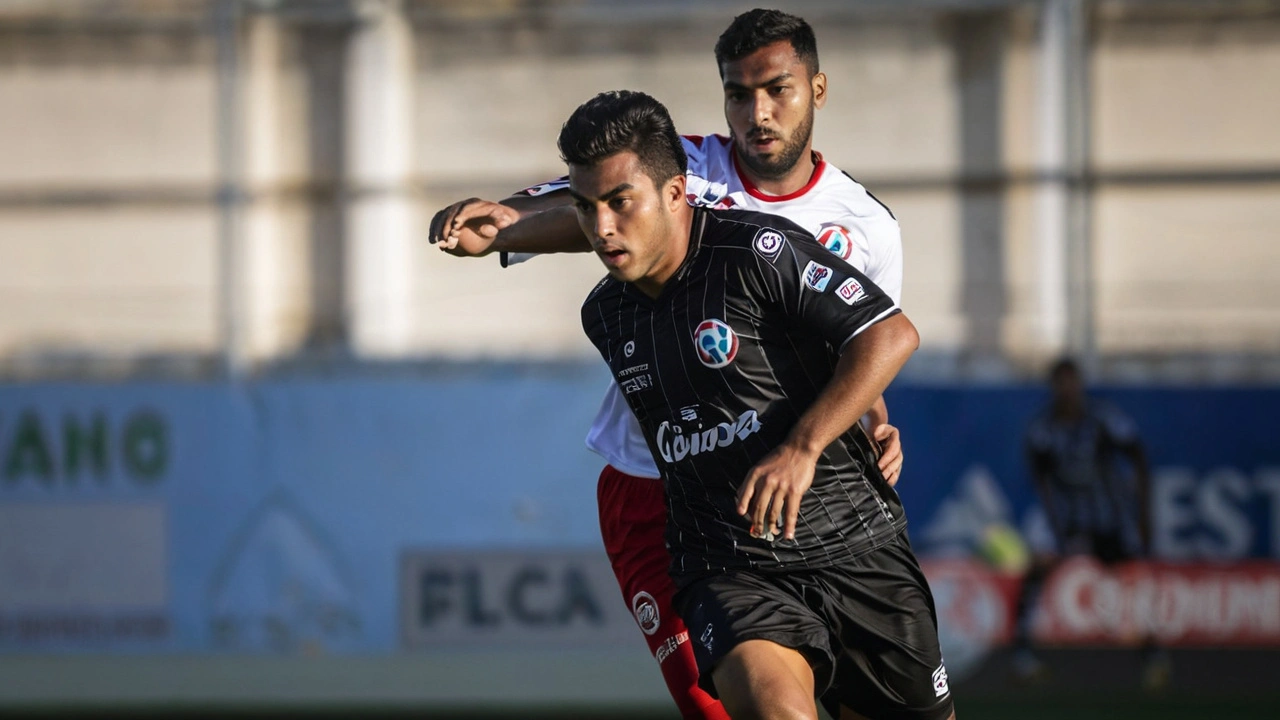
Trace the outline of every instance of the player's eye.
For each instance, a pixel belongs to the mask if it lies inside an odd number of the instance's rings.
[[[742,92],[738,91],[734,91],[727,94],[727,98],[732,102],[743,102],[746,98],[746,94]]]
[[[629,197],[616,197],[610,200],[610,208],[616,211],[620,211],[626,208],[630,201]]]
[[[773,86],[771,89],[772,94],[776,96],[785,94],[791,89],[787,86],[783,85],[779,85],[777,86]]]

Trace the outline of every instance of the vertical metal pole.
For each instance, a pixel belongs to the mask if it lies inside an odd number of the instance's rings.
[[[1067,168],[1071,181],[1071,189],[1067,233],[1067,345],[1091,374],[1096,372],[1097,356],[1094,305],[1094,277],[1091,223],[1090,144],[1091,134],[1089,4],[1088,0],[1070,0],[1067,21],[1068,33],[1066,78],[1067,82]]]
[[[238,25],[240,17],[239,0],[218,0],[213,7],[216,42],[217,76],[218,250],[218,292],[221,368],[227,379],[238,380],[243,376],[246,364],[243,333],[243,301],[241,289],[242,243],[241,224],[242,188]]]
[[[1096,364],[1096,336],[1093,301],[1094,287],[1090,225],[1089,150],[1090,146],[1088,0],[1045,0],[1042,6],[1038,152],[1040,179],[1036,240],[1039,265],[1037,288],[1040,313],[1040,348],[1047,353],[1071,352],[1091,372]]]
[[[1036,284],[1038,319],[1037,345],[1042,353],[1053,355],[1062,352],[1066,345],[1068,303],[1067,270],[1070,194],[1067,141],[1069,112],[1068,5],[1074,0],[1046,0],[1041,7],[1038,106],[1037,160],[1039,180],[1035,237],[1037,268]]]

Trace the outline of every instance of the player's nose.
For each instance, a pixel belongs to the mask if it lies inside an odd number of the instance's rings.
[[[594,232],[597,238],[606,239],[612,237],[616,232],[616,224],[611,214],[606,212],[599,212],[596,217]]]
[[[771,104],[767,97],[757,93],[754,97],[752,108],[752,120],[756,126],[764,126],[771,118]]]

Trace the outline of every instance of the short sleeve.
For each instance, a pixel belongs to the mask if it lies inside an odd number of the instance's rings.
[[[897,221],[886,211],[882,217],[876,217],[854,226],[861,237],[857,239],[864,245],[867,260],[864,271],[868,278],[878,286],[897,304],[901,304],[903,277],[903,256],[900,227]]]
[[[1098,417],[1110,438],[1116,444],[1122,446],[1136,444],[1139,440],[1138,428],[1132,418],[1115,406],[1107,403],[1100,403],[1096,409]]]
[[[753,244],[766,286],[785,314],[795,318],[800,326],[824,338],[831,345],[841,351],[848,341],[879,321],[899,312],[897,304],[863,273],[830,252],[807,233],[796,229],[781,230],[765,227],[757,231]],[[764,252],[761,248],[771,248],[779,242],[776,252]]]

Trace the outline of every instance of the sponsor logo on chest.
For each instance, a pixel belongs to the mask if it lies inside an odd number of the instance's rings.
[[[744,411],[734,422],[723,422],[705,430],[685,432],[683,428],[664,420],[658,429],[656,439],[660,454],[667,463],[677,463],[689,457],[712,452],[720,448],[727,447],[750,436],[760,430],[762,425],[755,410]]]

